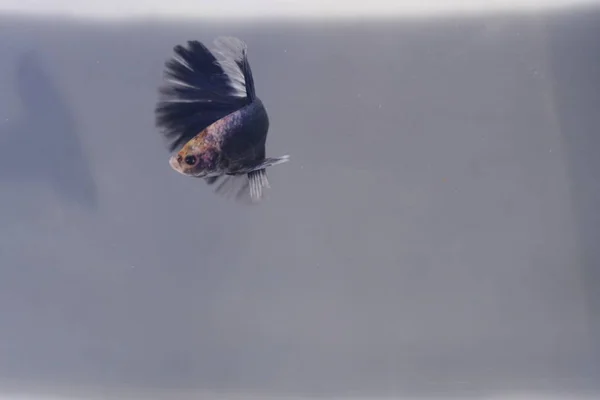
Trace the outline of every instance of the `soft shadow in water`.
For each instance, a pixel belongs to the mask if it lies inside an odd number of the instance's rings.
[[[21,116],[0,133],[0,181],[20,182],[24,181],[43,182],[47,184],[65,199],[91,209],[95,209],[97,205],[97,189],[77,133],[74,120],[58,89],[47,74],[39,57],[33,51],[22,55],[17,63],[15,80],[23,111]]]

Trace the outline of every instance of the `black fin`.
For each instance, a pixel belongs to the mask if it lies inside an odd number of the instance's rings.
[[[247,174],[233,175],[223,175],[215,177],[204,178],[207,184],[212,186],[218,183],[214,188],[216,194],[229,198],[234,197],[236,201],[246,203],[257,203],[264,198],[264,188],[271,188],[267,176],[266,169],[260,169]]]
[[[254,86],[246,55],[246,46],[241,40],[233,38],[223,38],[219,43],[220,48],[215,51],[224,57],[219,61],[205,45],[197,41],[187,41],[187,47],[179,45],[174,47],[174,56],[166,62],[165,77],[169,82],[159,89],[160,97],[155,110],[156,124],[162,131],[163,135],[170,141],[169,151],[173,151],[184,144],[214,122],[250,103],[254,97]]]
[[[214,192],[219,195],[229,199],[233,197],[238,203],[251,204],[252,200],[250,196],[249,185],[250,184],[247,174],[241,175],[221,175],[221,176],[205,178],[206,183],[212,186],[216,184],[214,187]]]
[[[237,201],[248,203],[256,203],[263,199],[264,188],[271,188],[267,177],[266,168],[289,161],[289,155],[284,156],[273,158],[267,158],[244,173],[240,173],[236,175],[223,175],[204,178],[205,182],[209,185],[213,185],[220,181],[214,190],[218,194],[226,197],[230,197],[233,192]]]
[[[207,184],[211,185],[215,183],[220,177],[221,176],[216,176],[212,177],[209,177],[205,178]]]

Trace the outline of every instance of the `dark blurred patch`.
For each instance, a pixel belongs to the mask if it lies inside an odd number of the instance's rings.
[[[23,110],[19,119],[12,123],[0,133],[0,180],[5,181],[20,182],[27,181],[46,184],[67,200],[91,209],[97,208],[97,189],[77,133],[74,120],[58,89],[54,85],[44,69],[43,64],[34,52],[27,52],[21,56],[16,66],[16,83]]]

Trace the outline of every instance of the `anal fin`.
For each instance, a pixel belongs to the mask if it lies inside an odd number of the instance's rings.
[[[249,187],[251,200],[255,202],[262,200],[263,188],[269,188],[270,186],[267,178],[266,169],[262,168],[262,169],[252,171],[248,173]]]

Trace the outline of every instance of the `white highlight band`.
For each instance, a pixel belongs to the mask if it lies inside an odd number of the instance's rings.
[[[7,12],[36,15],[59,15],[100,19],[193,17],[212,18],[297,17],[319,18],[328,17],[351,17],[418,16],[505,11],[532,11],[571,7],[576,5],[599,4],[599,0],[407,0],[110,0],[94,1],[72,0],[0,0],[0,12]]]

